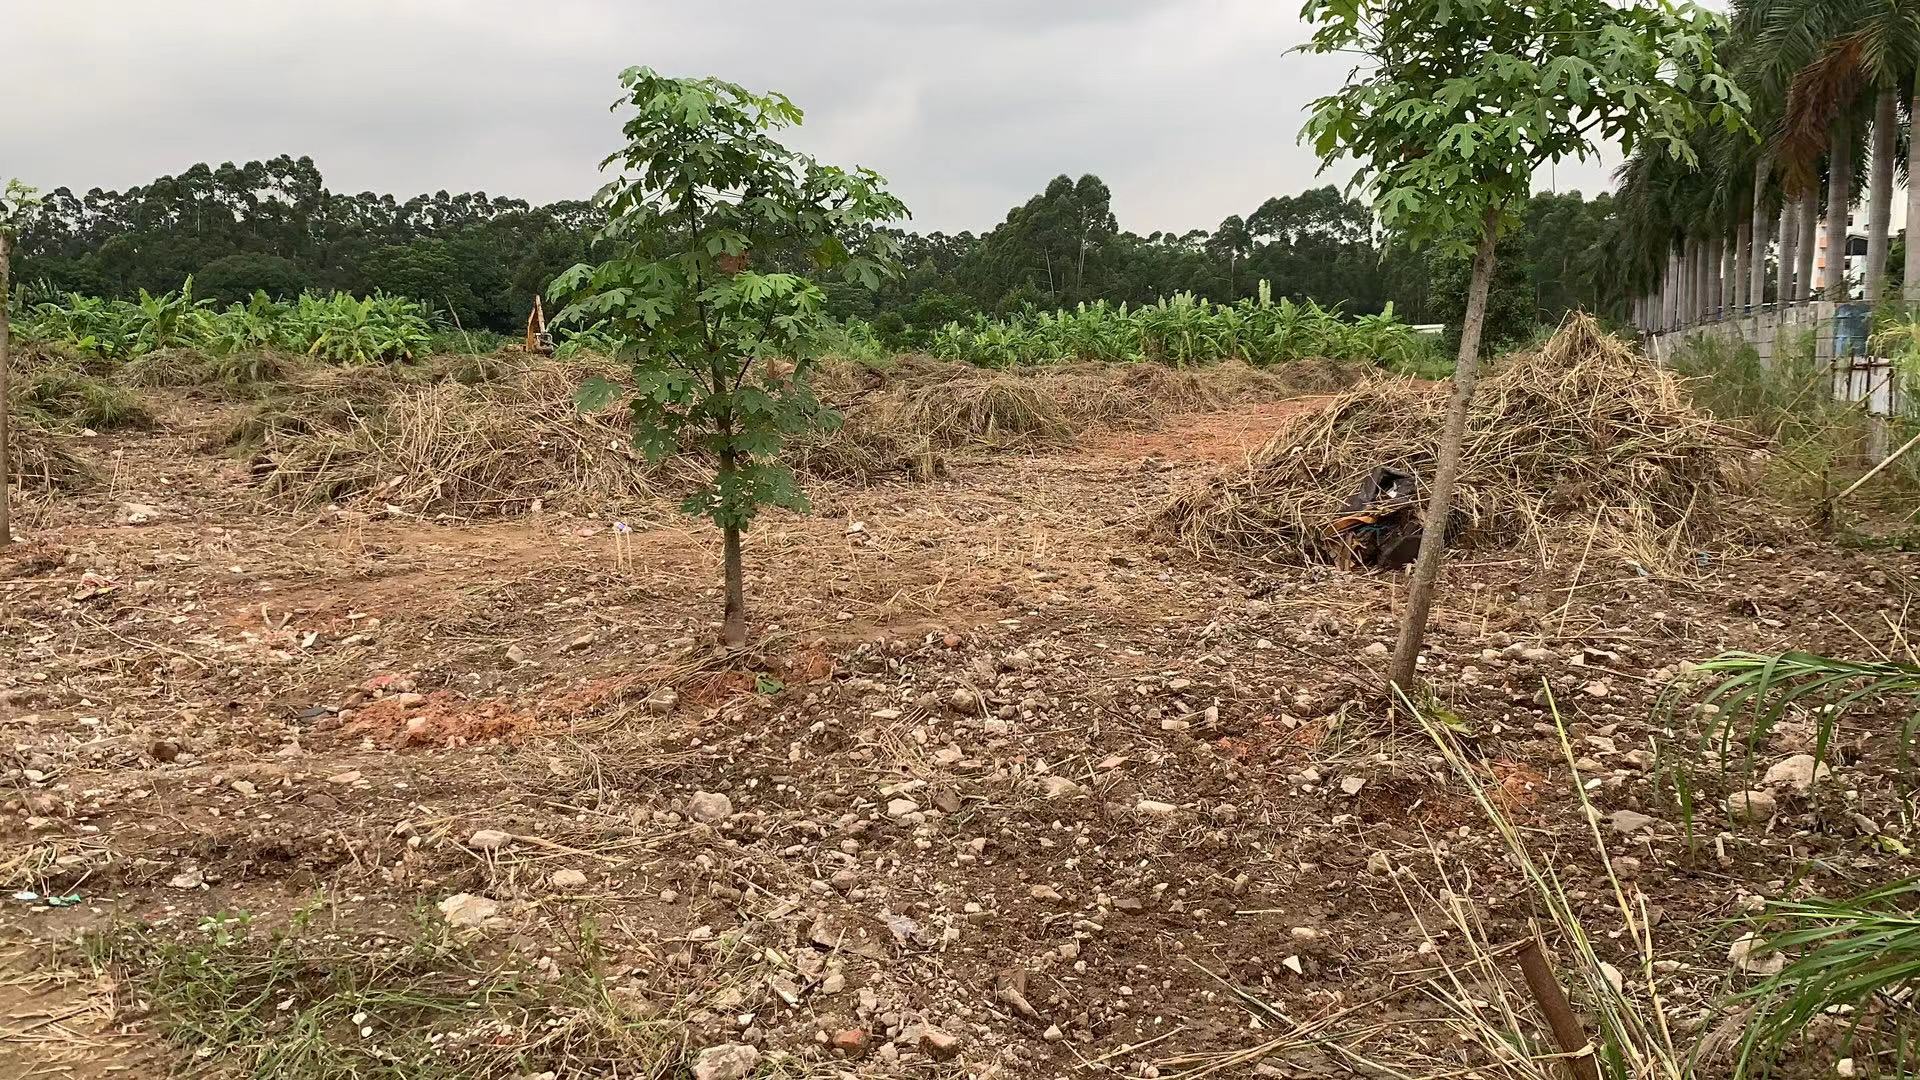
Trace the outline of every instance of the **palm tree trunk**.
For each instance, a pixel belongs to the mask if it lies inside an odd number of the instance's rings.
[[[1753,195],[1749,227],[1750,239],[1748,266],[1747,304],[1750,310],[1765,303],[1766,261],[1769,243],[1768,231],[1769,217],[1765,211],[1765,194],[1771,170],[1771,160],[1763,155],[1754,168]]]
[[[1795,298],[1800,301],[1812,301],[1815,288],[1814,274],[1818,243],[1819,215],[1816,192],[1811,192],[1802,197],[1797,213],[1799,239],[1797,255]]]
[[[1707,317],[1707,257],[1709,244],[1706,240],[1696,238],[1693,243],[1691,290],[1691,300],[1693,307],[1692,321],[1697,324],[1705,321]]]
[[[1846,273],[1849,206],[1852,198],[1852,145],[1848,122],[1843,116],[1833,123],[1830,135],[1829,164],[1829,187],[1823,255],[1825,263],[1822,283],[1826,300],[1833,301],[1849,300],[1850,288]]]
[[[1707,240],[1707,259],[1708,269],[1706,283],[1707,317],[1712,320],[1723,318],[1725,299],[1725,285],[1727,276],[1725,242],[1724,237],[1717,234]]]
[[[1743,218],[1736,227],[1733,265],[1731,314],[1737,315],[1746,313],[1751,303],[1750,289],[1752,254],[1752,229],[1750,221]]]
[[[1910,107],[1907,194],[1906,237],[1904,257],[1903,295],[1908,304],[1920,303],[1920,72],[1917,72],[1913,96]]]
[[[1406,607],[1390,669],[1390,685],[1411,692],[1431,606],[1451,511],[1451,502],[1461,454],[1468,407],[1476,381],[1480,339],[1484,323],[1491,278],[1494,270],[1501,208],[1492,205],[1486,213],[1472,269],[1451,398],[1445,419],[1427,507],[1422,518],[1423,530],[1409,588]]]
[[[1783,198],[1779,219],[1779,252],[1776,276],[1776,301],[1781,304],[1791,303],[1795,297],[1799,239],[1798,201],[1790,197]]]
[[[1680,285],[1679,278],[1679,257],[1677,249],[1669,248],[1662,288],[1662,330],[1673,330],[1678,326]]]
[[[1864,273],[1864,300],[1870,303],[1877,302],[1881,297],[1888,261],[1897,117],[1896,92],[1890,87],[1878,93],[1872,135],[1872,150],[1870,166],[1867,264]]]

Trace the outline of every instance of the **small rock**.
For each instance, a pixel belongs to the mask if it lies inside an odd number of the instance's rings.
[[[1797,793],[1807,793],[1817,780],[1831,776],[1831,769],[1823,762],[1819,762],[1812,754],[1794,754],[1771,766],[1764,775],[1763,784],[1772,787],[1786,787]]]
[[[571,651],[585,648],[595,643],[597,637],[592,631],[580,635],[568,641],[564,647],[565,650]]]
[[[851,869],[842,869],[834,873],[829,880],[830,886],[837,891],[843,893],[849,892],[859,883],[860,875]]]
[[[678,703],[678,692],[670,688],[662,688],[649,695],[645,700],[645,704],[649,711],[657,715],[665,715],[671,713]]]
[[[524,649],[518,643],[507,646],[504,653],[506,659],[510,662],[517,665],[527,662],[528,656]]]
[[[688,814],[694,821],[710,824],[719,823],[730,818],[734,811],[730,798],[725,794],[702,791],[695,791],[690,797],[688,803]]]
[[[511,834],[501,830],[491,829],[482,829],[473,833],[469,841],[469,846],[482,851],[491,851],[498,850],[508,845],[513,839]]]
[[[1150,817],[1169,817],[1175,814],[1178,808],[1173,804],[1161,801],[1149,799],[1140,799],[1135,806],[1136,812]]]
[[[1755,934],[1750,932],[1733,942],[1728,951],[1728,958],[1740,970],[1751,974],[1766,975],[1777,975],[1785,967],[1785,955],[1777,951],[1769,951],[1756,956],[1761,944]]]
[[[1603,699],[1609,696],[1611,692],[1609,684],[1604,680],[1594,680],[1585,684],[1582,688],[1582,692],[1591,697],[1598,699]]]
[[[117,519],[121,524],[137,526],[153,523],[165,517],[165,512],[159,508],[150,504],[135,502],[127,502],[120,505]]]
[[[203,873],[197,869],[189,869],[173,876],[167,884],[172,888],[186,890],[199,889],[204,883]]]
[[[961,1043],[960,1037],[931,1026],[925,1026],[920,1033],[919,1044],[921,1049],[937,1060],[949,1060],[958,1053]]]
[[[830,1045],[835,1049],[847,1054],[858,1054],[864,1052],[868,1047],[870,1039],[869,1034],[865,1029],[850,1028],[835,1032],[830,1038]]]
[[[890,800],[886,805],[885,811],[888,816],[895,819],[903,818],[919,810],[919,804],[910,799],[902,797]]]
[[[327,777],[326,782],[331,784],[344,786],[353,784],[361,779],[362,773],[357,770],[347,770]]]
[[[1340,783],[1341,792],[1350,797],[1357,796],[1367,783],[1366,777],[1350,776],[1342,779]]]
[[[564,868],[554,872],[550,879],[552,886],[558,889],[577,889],[585,887],[588,883],[588,877],[584,872],[571,868]]]
[[[1043,795],[1049,799],[1059,799],[1075,797],[1081,793],[1080,785],[1066,777],[1053,774],[1041,776],[1038,782]]]
[[[460,928],[477,928],[496,915],[500,905],[492,899],[467,893],[458,893],[444,899],[437,906],[443,917],[449,925]]]
[[[1384,657],[1388,655],[1390,651],[1388,646],[1381,642],[1373,642],[1363,648],[1362,652],[1364,656],[1375,657]]]
[[[1384,850],[1375,850],[1368,856],[1367,863],[1368,872],[1376,876],[1389,876],[1393,873],[1390,859]]]
[[[178,743],[165,739],[155,739],[148,747],[149,756],[160,763],[169,763],[174,761],[179,753]]]
[[[703,1049],[695,1058],[693,1069],[694,1080],[742,1080],[753,1072],[762,1056],[757,1048],[744,1044],[724,1044]]]
[[[1752,824],[1764,823],[1773,819],[1778,802],[1772,794],[1757,789],[1730,794],[1726,800],[1726,809],[1731,819],[1737,822]]]
[[[1631,835],[1642,830],[1650,828],[1654,823],[1654,819],[1648,815],[1628,809],[1619,809],[1610,814],[1610,822],[1615,831],[1623,835]]]

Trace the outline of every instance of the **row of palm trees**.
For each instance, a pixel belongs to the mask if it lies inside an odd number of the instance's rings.
[[[1920,224],[1920,0],[1744,0],[1734,6],[1721,58],[1751,99],[1751,131],[1711,130],[1693,136],[1698,166],[1683,165],[1658,150],[1637,153],[1619,170],[1616,270],[1629,284],[1633,319],[1643,329],[1672,328],[1774,302],[1855,299],[1846,269],[1851,207],[1864,195],[1867,208],[1864,299],[1878,300],[1886,293],[1895,174],[1907,177],[1907,222]],[[1902,291],[1906,303],[1920,303],[1920,244],[1906,245]]]

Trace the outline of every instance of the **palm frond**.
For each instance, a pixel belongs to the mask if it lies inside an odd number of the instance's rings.
[[[1786,110],[1774,149],[1785,170],[1789,190],[1798,194],[1818,188],[1817,163],[1828,152],[1833,126],[1871,82],[1867,59],[1868,39],[1864,32],[1854,32],[1831,41],[1814,62],[1801,69],[1793,78],[1787,95]]]

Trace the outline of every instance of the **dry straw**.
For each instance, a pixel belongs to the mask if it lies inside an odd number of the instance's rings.
[[[1455,511],[1464,543],[1498,547],[1533,545],[1542,553],[1568,533],[1591,529],[1598,549],[1621,553],[1655,569],[1671,565],[1698,541],[1725,529],[1728,498],[1751,487],[1752,439],[1726,428],[1692,405],[1680,381],[1581,313],[1573,313],[1540,350],[1506,355],[1482,381],[1469,410]],[[1244,469],[1180,495],[1156,517],[1155,528],[1200,554],[1253,554],[1288,564],[1336,563],[1342,546],[1329,528],[1374,469],[1385,466],[1423,478],[1430,476],[1450,390],[1447,386],[1398,377],[1370,382],[1304,414],[1248,459]]]
[[[9,458],[12,473],[11,482],[22,491],[70,491],[85,488],[92,479],[92,472],[81,458],[65,445],[68,437],[41,429],[15,425],[8,432]]]
[[[535,502],[584,513],[611,510],[685,491],[706,466],[688,455],[650,466],[632,449],[622,409],[583,417],[574,406],[575,391],[592,374],[619,379],[620,373],[609,360],[529,361],[469,384],[451,376],[432,381],[367,368],[313,371],[245,421],[234,438],[260,446],[257,475],[270,499],[305,506],[365,498],[418,510],[464,516],[523,512]],[[1166,415],[1284,397],[1341,377],[1335,369],[1299,366],[1272,372],[1235,362],[1180,372],[1153,364],[1067,366],[999,372],[922,358],[908,358],[880,369],[835,361],[823,366],[818,391],[846,417],[838,431],[798,439],[790,461],[807,476],[851,482],[930,477],[942,469],[942,453],[967,448],[1060,445],[1091,429],[1150,426]]]

